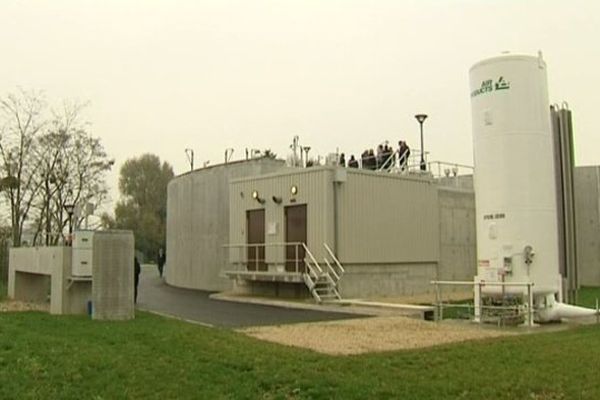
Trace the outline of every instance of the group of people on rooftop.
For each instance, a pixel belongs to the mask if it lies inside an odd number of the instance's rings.
[[[388,146],[387,142],[384,144],[380,144],[377,148],[376,154],[373,149],[367,149],[362,153],[360,163],[352,154],[346,163],[345,154],[341,153],[338,162],[339,165],[350,168],[359,168],[371,170],[378,170],[384,168],[390,168],[396,165],[396,161],[398,161],[399,167],[403,170],[406,168],[410,154],[410,149],[406,142],[402,140],[398,142],[398,149],[394,150],[391,146]]]

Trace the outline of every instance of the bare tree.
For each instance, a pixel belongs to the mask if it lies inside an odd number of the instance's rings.
[[[0,100],[0,168],[5,175],[12,178],[16,184],[10,185],[2,191],[10,206],[10,215],[12,230],[12,241],[14,246],[20,246],[24,224],[40,189],[40,182],[37,178],[36,148],[37,142],[37,137],[45,126],[45,120],[43,113],[46,104],[43,97],[40,93],[21,90],[16,94],[10,94]]]
[[[88,134],[88,124],[83,121],[81,116],[86,104],[65,102],[60,110],[49,112],[43,97],[39,93],[22,91],[0,98],[0,175],[6,175],[2,193],[10,205],[13,246],[20,246],[26,221],[30,221],[35,233],[34,238],[35,243],[56,244],[60,239],[69,219],[65,211],[65,204],[71,204],[83,210],[89,202],[98,206],[106,199],[108,191],[105,179],[106,172],[111,168],[114,162],[109,159],[99,139]],[[77,213],[74,223],[78,224],[85,216]]]
[[[107,155],[99,139],[92,136],[87,132],[88,125],[81,121],[81,113],[86,105],[65,103],[60,113],[54,112],[50,130],[39,138],[40,146],[39,179],[42,184],[42,189],[36,206],[38,213],[36,239],[45,231],[46,244],[56,244],[61,236],[56,234],[63,232],[70,220],[64,209],[67,204],[72,204],[79,210],[85,210],[90,203],[94,207],[99,205],[106,199],[108,191],[105,179],[106,173],[114,163]],[[78,225],[88,216],[78,211],[75,216],[74,225]]]

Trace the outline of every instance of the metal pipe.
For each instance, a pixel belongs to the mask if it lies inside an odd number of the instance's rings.
[[[533,325],[533,294],[531,288],[532,284],[531,284],[527,286],[528,304],[528,326],[532,327]]]
[[[482,318],[483,305],[482,302],[482,283],[480,282],[478,282],[478,300],[479,298],[478,305],[478,322],[481,322]]]
[[[335,255],[337,256],[338,252],[339,224],[338,205],[339,200],[338,187],[339,183],[335,181],[335,171],[332,171],[333,177],[332,179],[333,183],[333,221],[333,250]]]
[[[444,285],[467,285],[480,284],[483,286],[522,286],[535,285],[530,282],[504,282],[506,283],[498,282],[484,282],[462,281],[445,281],[433,280],[429,282],[432,284],[438,283]]]
[[[439,286],[436,282],[435,286],[436,302],[436,313],[435,318],[436,322],[442,321],[441,320],[441,316],[440,318],[441,312],[441,308],[442,306],[440,300]]]

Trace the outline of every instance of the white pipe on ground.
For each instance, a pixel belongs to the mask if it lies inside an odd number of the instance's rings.
[[[538,322],[544,322],[559,321],[565,318],[573,318],[588,317],[597,315],[597,310],[588,308],[570,305],[556,301],[553,295],[548,295],[545,299],[545,307],[540,307],[537,311],[537,318]]]

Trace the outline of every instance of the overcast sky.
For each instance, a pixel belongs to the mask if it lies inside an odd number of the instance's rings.
[[[106,1],[0,1],[0,92],[3,96],[19,87],[43,90],[50,101],[66,98],[92,102],[85,117],[92,123],[92,134],[100,137],[117,166],[109,181],[114,188],[119,167],[126,159],[150,151],[173,165],[177,174],[189,169],[183,149],[194,148],[197,167],[207,160],[213,164],[222,162],[225,148],[234,147],[234,159],[243,156],[244,148],[268,148],[285,157],[294,134],[321,155],[339,150],[354,155],[385,140],[406,139],[413,149],[419,147],[418,125],[413,116],[420,111],[431,115],[425,124],[425,149],[431,152],[430,159],[472,164],[472,144],[468,70],[476,61],[507,51],[534,54],[541,49],[548,66],[550,102],[567,101],[574,113],[576,165],[600,165],[596,116],[600,105],[600,1],[508,1],[439,1],[315,0],[293,1],[174,1]]]

